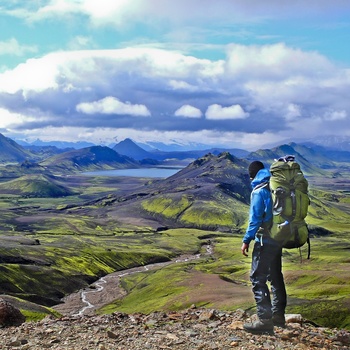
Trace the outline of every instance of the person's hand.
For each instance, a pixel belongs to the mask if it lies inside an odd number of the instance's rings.
[[[245,243],[243,243],[241,249],[242,253],[244,256],[248,256],[248,254],[247,254],[249,250],[249,244]]]

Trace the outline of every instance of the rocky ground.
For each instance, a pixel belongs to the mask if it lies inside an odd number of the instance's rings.
[[[82,350],[93,349],[104,350],[111,349],[115,350],[180,349],[190,350],[261,349],[350,349],[350,333],[343,330],[329,329],[317,327],[302,319],[300,315],[289,315],[287,327],[283,329],[275,327],[275,335],[250,335],[242,329],[243,324],[248,318],[244,311],[229,312],[207,309],[198,309],[194,307],[181,312],[161,313],[155,313],[148,315],[115,313],[110,315],[73,317],[65,316],[59,319],[48,318],[36,323],[28,322],[16,327],[9,327],[0,329],[0,349],[23,349],[40,350],[44,349],[61,350]]]

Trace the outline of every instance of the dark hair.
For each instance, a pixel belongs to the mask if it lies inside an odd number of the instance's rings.
[[[254,161],[249,165],[248,170],[248,172],[251,179],[255,178],[255,177],[259,170],[260,170],[265,168],[263,163],[260,161]]]

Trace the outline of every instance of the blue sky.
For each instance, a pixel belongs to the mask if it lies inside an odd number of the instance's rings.
[[[154,141],[186,143],[195,142],[213,146],[238,147],[254,150],[264,145],[289,140],[309,139],[319,135],[335,135],[350,136],[350,39],[350,2],[346,0],[277,1],[227,0],[72,0],[0,1],[0,133],[12,138],[32,141],[38,138],[42,140],[88,141],[100,144],[110,144],[128,137],[140,142]]]

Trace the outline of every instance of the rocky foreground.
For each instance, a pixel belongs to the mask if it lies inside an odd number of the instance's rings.
[[[47,318],[39,322],[26,322],[17,327],[13,326],[0,329],[0,349],[23,349],[40,350],[44,349],[77,350],[97,349],[101,350],[114,349],[130,350],[163,349],[209,350],[243,349],[350,349],[350,333],[344,330],[330,329],[318,327],[302,319],[300,315],[287,315],[287,328],[275,328],[275,335],[250,335],[242,329],[243,323],[249,319],[247,314],[243,311],[229,312],[207,309],[198,309],[194,307],[183,311],[166,313],[159,312],[148,315],[116,313],[110,315],[77,317],[67,316],[57,319]]]

